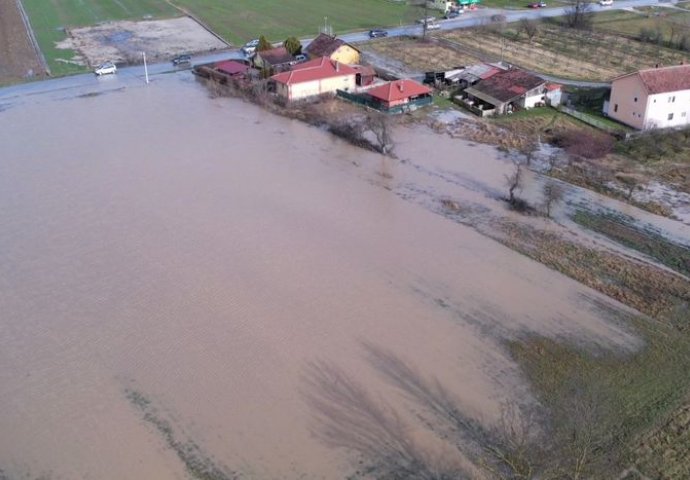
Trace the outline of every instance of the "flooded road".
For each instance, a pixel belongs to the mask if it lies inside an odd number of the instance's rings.
[[[427,199],[452,193],[486,205],[511,166],[491,149],[453,140],[454,159],[432,159],[437,139],[425,129],[399,131],[398,162],[359,150],[315,128],[269,114],[234,99],[212,99],[186,74],[158,79],[148,87],[115,89],[105,95],[36,99],[0,112],[0,413],[0,468],[11,476],[52,474],[55,478],[146,479],[188,478],[183,461],[127,397],[125,391],[141,391],[182,437],[191,439],[206,457],[245,478],[344,478],[357,468],[351,452],[330,448],[316,435],[313,414],[304,399],[305,373],[312,362],[330,362],[403,413],[412,432],[424,430],[411,412],[413,405],[378,373],[369,353],[381,348],[443,385],[470,415],[491,424],[505,399],[529,401],[530,395],[500,342],[526,331],[625,348],[638,345],[634,337],[607,319],[597,304],[616,305],[595,292],[425,208]],[[462,172],[476,168],[480,180],[473,180]]]

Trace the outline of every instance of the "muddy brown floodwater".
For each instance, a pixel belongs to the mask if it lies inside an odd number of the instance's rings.
[[[491,194],[511,166],[491,149],[447,139],[440,143],[424,128],[399,130],[398,162],[352,147],[315,128],[268,114],[253,106],[232,99],[212,99],[183,73],[140,86],[97,96],[36,99],[0,113],[0,468],[11,476],[51,474],[53,478],[132,479],[185,478],[185,466],[124,394],[127,389],[143,392],[159,412],[214,461],[251,478],[343,478],[355,469],[352,453],[327,447],[314,433],[313,414],[304,400],[305,368],[314,360],[332,363],[402,412],[410,412],[409,401],[378,374],[366,349],[382,348],[447,387],[470,416],[493,423],[504,399],[529,400],[530,394],[500,341],[527,331],[628,349],[638,344],[634,336],[608,320],[598,303],[619,307],[595,292],[425,208],[426,199],[450,189],[472,201],[492,204]],[[431,153],[452,154],[458,157],[431,171]],[[412,431],[423,430],[412,413],[406,419]],[[467,173],[475,170],[482,180],[472,180]]]

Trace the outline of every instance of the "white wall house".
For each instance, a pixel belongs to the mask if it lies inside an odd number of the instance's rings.
[[[690,64],[668,67],[643,70],[616,78],[612,82],[611,95],[607,105],[607,115],[616,120],[633,127],[642,130],[690,125]]]
[[[323,95],[334,94],[339,90],[350,91],[356,88],[356,70],[349,66],[332,60],[327,57],[321,57],[295,66],[289,71],[272,76],[271,79],[274,83],[276,93],[286,101],[290,102]]]

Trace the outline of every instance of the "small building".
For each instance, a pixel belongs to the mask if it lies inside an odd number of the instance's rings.
[[[290,71],[282,72],[271,77],[271,81],[274,85],[276,94],[288,102],[305,99],[312,97],[330,94],[335,94],[338,90],[349,91],[354,90],[356,85],[356,70],[348,65],[332,60],[326,56],[295,65]]]
[[[554,83],[547,83],[546,88],[546,104],[553,107],[557,107],[561,104],[563,95],[562,90],[562,85]]]
[[[377,74],[374,68],[370,66],[360,65],[352,65],[356,72],[356,86],[367,86],[372,84],[376,78]]]
[[[325,57],[327,57],[334,61],[350,65],[359,64],[361,57],[360,51],[351,45],[336,37],[321,33],[304,49],[304,53],[311,59]]]
[[[670,67],[647,69],[614,78],[612,82],[610,99],[605,106],[604,112],[610,117],[629,126],[642,130],[690,125],[690,65],[679,65]]]
[[[215,70],[219,72],[223,73],[232,77],[239,76],[246,74],[250,69],[250,67],[244,63],[240,61],[234,60],[227,60],[215,64]]]
[[[382,111],[397,110],[403,111],[408,110],[412,110],[421,106],[431,104],[433,100],[432,95],[432,90],[428,87],[410,79],[400,79],[367,90],[366,93],[373,101],[372,106]]]
[[[288,52],[284,46],[261,51],[257,51],[252,61],[256,69],[268,70],[272,73],[284,71],[288,69],[297,62],[294,56]]]
[[[528,109],[546,104],[546,81],[535,75],[519,69],[510,69],[493,74],[489,79],[479,81],[476,85],[467,88],[464,92],[463,103],[475,113],[482,116],[510,113],[518,109]]]
[[[459,88],[464,89],[477,83],[483,80],[485,80],[502,71],[506,71],[506,68],[502,68],[497,65],[483,63],[470,65],[457,73],[446,77],[447,80],[457,84]]]

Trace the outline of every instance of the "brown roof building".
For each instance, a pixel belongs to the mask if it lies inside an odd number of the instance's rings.
[[[518,108],[527,109],[545,103],[546,81],[542,78],[520,69],[511,69],[498,72],[465,90],[465,94],[470,105],[474,105],[482,110],[491,114],[498,114],[509,113]]]
[[[359,50],[344,41],[333,36],[321,33],[303,50],[311,58],[327,57],[335,61],[347,64],[360,64],[360,54]]]
[[[254,67],[261,69],[269,69],[272,71],[281,71],[287,69],[296,62],[295,57],[289,53],[285,47],[278,47],[266,50],[258,51],[253,59]]]

